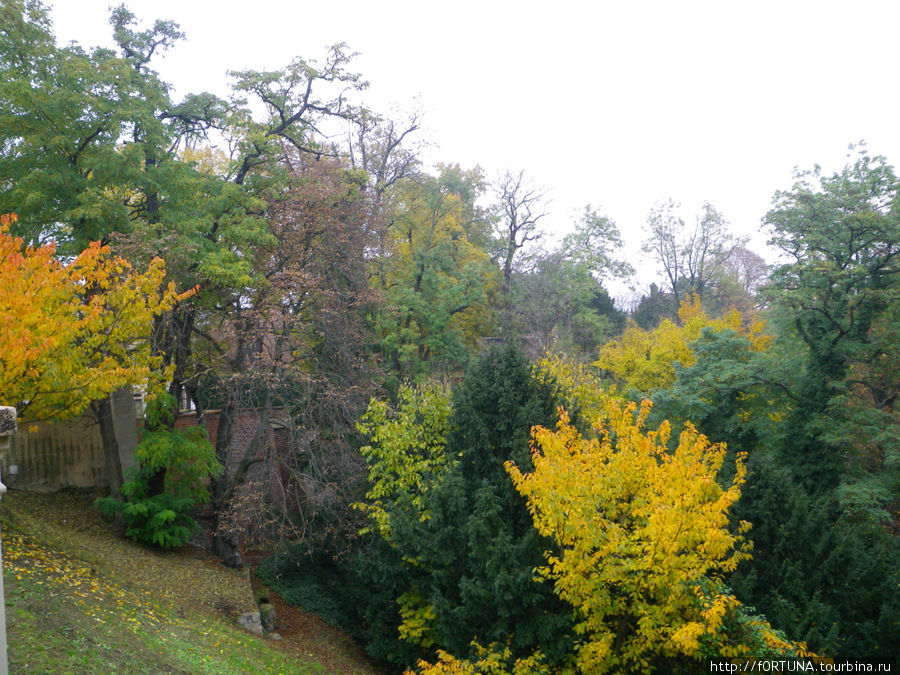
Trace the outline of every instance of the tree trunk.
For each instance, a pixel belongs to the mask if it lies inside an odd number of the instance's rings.
[[[257,463],[265,461],[265,457],[260,453],[265,450],[264,446],[270,424],[273,403],[271,391],[267,390],[266,397],[257,429],[233,475],[229,478],[229,469],[226,463],[233,431],[233,419],[237,411],[231,396],[220,417],[216,448],[220,460],[226,468],[223,476],[215,485],[214,551],[222,560],[226,566],[238,568],[242,567],[242,555],[240,550],[238,533],[224,533],[219,531],[220,517],[226,508],[237,487],[245,480],[248,470]],[[227,436],[227,445],[219,445],[224,442],[223,430]],[[221,427],[225,422],[226,430]]]
[[[239,540],[236,534],[223,534],[219,529],[222,513],[227,506],[229,494],[229,476],[228,457],[233,435],[233,421],[236,410],[236,406],[232,396],[228,394],[223,408],[219,414],[215,448],[217,458],[224,468],[222,476],[214,480],[212,485],[213,501],[213,551],[222,561],[224,565],[234,568],[241,568],[243,563],[239,545]]]
[[[99,423],[105,459],[107,477],[109,484],[110,495],[117,499],[121,497],[121,489],[123,481],[119,444],[115,432],[113,417],[111,397],[109,396],[93,402],[92,407]]]

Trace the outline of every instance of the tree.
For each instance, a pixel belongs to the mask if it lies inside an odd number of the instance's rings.
[[[13,0],[3,5],[0,38],[0,143],[6,152],[0,153],[0,205],[16,204],[28,229],[19,230],[32,243],[54,235],[65,253],[77,252],[93,239],[113,244],[136,262],[162,256],[172,277],[183,289],[201,283],[202,294],[161,317],[154,333],[155,347],[174,368],[171,392],[179,399],[192,369],[191,344],[200,313],[216,307],[232,290],[236,296],[255,282],[248,251],[271,241],[265,225],[264,189],[276,186],[285,173],[278,167],[288,148],[316,157],[339,154],[319,141],[320,129],[330,120],[353,120],[359,112],[348,95],[365,86],[360,77],[347,69],[352,56],[342,44],[331,47],[323,64],[298,58],[277,72],[242,71],[233,73],[235,94],[229,102],[207,93],[189,94],[180,102],[171,101],[168,87],[152,69],[153,59],[184,37],[173,22],[159,21],[141,31],[133,14],[122,6],[112,10],[110,21],[117,50],[95,48],[88,53],[76,45],[56,48],[46,8],[33,0]],[[186,159],[185,149],[208,141],[211,129],[227,138],[232,154],[212,171]],[[264,107],[263,117],[250,112],[250,98]]]
[[[70,417],[81,413],[92,402],[125,385],[144,385],[153,380],[158,359],[150,354],[149,335],[152,320],[179,299],[172,286],[163,287],[164,265],[157,259],[144,274],[134,272],[126,260],[109,256],[109,248],[93,244],[66,266],[55,257],[55,246],[27,247],[21,238],[9,236],[8,227],[16,218],[7,213],[0,224],[0,316],[0,348],[2,363],[0,386],[4,403],[14,405],[29,419]]]
[[[633,323],[629,324],[621,336],[610,341],[601,347],[595,366],[609,373],[622,394],[648,396],[656,390],[669,387],[676,381],[676,366],[689,367],[697,361],[691,346],[707,327],[716,332],[729,329],[748,337],[754,350],[762,350],[771,340],[764,332],[765,323],[755,317],[746,320],[737,310],[733,310],[720,319],[711,319],[704,311],[698,299],[694,297],[691,302],[684,301],[679,310],[677,324],[665,318],[653,331],[643,330]]]
[[[843,435],[838,430],[865,409],[880,421],[866,425],[875,428],[891,419],[895,400],[900,391],[897,378],[881,368],[896,359],[897,293],[900,286],[900,182],[882,157],[870,157],[862,148],[853,163],[832,176],[823,176],[819,169],[799,174],[791,191],[778,193],[765,221],[774,229],[770,243],[781,249],[790,260],[773,271],[770,295],[782,320],[807,349],[796,391],[797,403],[792,416],[792,434],[783,447],[785,455],[809,488],[816,491],[836,486],[842,473],[858,460],[845,454],[848,448],[835,441]],[[846,404],[853,390],[871,403],[853,413]],[[897,453],[888,451],[883,457],[888,458]]]
[[[531,426],[551,420],[558,402],[555,382],[535,371],[521,352],[509,345],[487,351],[469,370],[464,385],[454,393],[453,427],[447,443],[447,455],[459,458],[444,480],[430,492],[428,503],[432,517],[421,527],[413,549],[428,575],[421,591],[426,604],[434,609],[432,625],[436,644],[459,657],[469,654],[472,639],[509,644],[514,656],[523,657],[540,645],[550,662],[558,663],[570,646],[571,628],[568,613],[548,586],[535,581],[532,574],[546,545],[531,524],[522,498],[515,492],[503,467],[507,459],[529,467],[528,438]]]
[[[441,176],[422,176],[416,180],[408,180],[397,186],[398,205],[388,232],[389,242],[388,255],[376,260],[373,283],[385,296],[387,306],[377,319],[382,349],[400,378],[419,376],[428,368],[452,370],[464,365],[476,340],[488,331],[488,297],[496,286],[495,275],[489,259],[487,221],[475,202],[482,189],[480,170],[464,171],[457,166],[441,167]]]
[[[613,221],[587,206],[573,233],[569,233],[554,251],[535,253],[528,268],[517,275],[513,297],[516,310],[511,318],[518,332],[537,337],[542,347],[590,355],[621,326],[622,317],[601,282],[605,279],[624,276],[631,272],[631,266],[617,259],[616,253],[622,244],[618,229]]]
[[[371,339],[366,322],[375,302],[363,261],[375,234],[369,230],[369,205],[365,175],[330,158],[319,158],[294,151],[285,154],[281,187],[266,195],[267,230],[271,241],[248,252],[247,259],[255,276],[253,283],[220,295],[216,311],[199,311],[193,348],[197,357],[187,384],[203,409],[220,408],[216,447],[219,460],[225,465],[230,454],[235,469],[216,482],[214,494],[221,511],[230,510],[236,518],[221,518],[221,533],[236,534],[251,508],[257,515],[257,535],[279,538],[286,536],[322,547],[344,548],[343,535],[354,535],[360,519],[350,508],[364,479],[364,464],[352,441],[354,426],[378,384],[367,351]],[[256,410],[259,420],[251,443],[233,456],[234,423],[239,410]],[[278,486],[276,505],[272,494],[247,493],[244,484],[251,466],[269,475],[269,484]],[[279,422],[281,442],[270,443],[272,423]],[[276,513],[270,528],[261,527],[263,512]],[[242,514],[230,508],[243,491]],[[228,542],[237,537],[219,537],[223,552]],[[236,551],[229,551],[229,557],[236,561]]]
[[[775,350],[770,341],[754,341],[752,335],[730,328],[704,326],[696,340],[687,344],[692,356],[691,363],[674,363],[675,380],[668,386],[653,391],[654,408],[651,420],[668,419],[676,430],[689,419],[703,434],[727,444],[730,450],[753,453],[772,443],[778,424],[791,409],[791,400],[782,388],[786,375],[776,372],[775,365],[784,355]]]
[[[182,547],[199,528],[192,516],[195,508],[208,502],[210,495],[204,482],[222,471],[222,466],[216,461],[214,448],[206,438],[206,430],[196,426],[173,430],[172,424],[177,413],[177,403],[171,395],[161,393],[148,401],[143,436],[134,453],[140,466],[122,487],[125,500],[121,501],[113,496],[97,499],[96,504],[106,516],[120,515],[126,527],[126,536],[140,542],[167,549]]]
[[[431,517],[430,492],[439,486],[456,461],[447,453],[446,444],[451,425],[452,410],[448,390],[435,383],[425,383],[415,387],[401,386],[395,405],[373,398],[357,427],[368,442],[360,450],[368,465],[368,488],[364,500],[354,505],[366,514],[371,525],[360,530],[362,545],[353,567],[357,583],[368,590],[362,603],[363,638],[374,655],[399,664],[409,663],[434,644],[435,637],[432,625],[435,615],[422,594],[426,584],[427,571],[414,558],[414,547],[410,545],[410,529],[416,530]]]
[[[651,283],[647,291],[640,296],[630,309],[630,318],[641,328],[645,330],[651,330],[657,326],[666,318],[672,318],[673,298],[658,287],[656,283]]]
[[[429,422],[443,419],[432,406],[416,410],[402,403],[397,421],[376,427],[382,442],[366,453],[377,461],[372,465],[376,477],[386,476],[372,487],[386,486],[394,501],[373,502],[367,507],[378,517],[380,508],[388,515],[385,528],[376,520],[380,532],[390,532],[386,546],[367,546],[365,566],[367,640],[380,655],[403,666],[440,648],[461,658],[470,654],[473,639],[507,643],[515,658],[527,656],[539,645],[551,663],[558,663],[569,652],[571,632],[570,612],[546,584],[535,581],[533,572],[547,544],[533,528],[522,498],[516,494],[502,465],[508,458],[527,466],[529,430],[533,424],[552,421],[557,402],[555,383],[533,370],[527,359],[514,346],[494,346],[471,367],[462,386],[454,391],[452,416],[443,448]]]
[[[419,130],[421,121],[420,114],[413,114],[401,124],[391,119],[386,119],[369,111],[362,111],[358,118],[356,128],[356,137],[351,139],[348,145],[350,165],[367,173],[373,193],[372,201],[375,212],[384,206],[383,202],[393,186],[400,181],[413,175],[419,169],[419,162],[415,148],[404,146],[406,139]]]
[[[688,425],[673,451],[668,450],[670,429],[665,421],[656,431],[643,428],[651,405],[645,400],[636,419],[634,403],[623,407],[609,398],[603,410],[590,410],[598,437],[584,439],[562,411],[555,431],[540,427],[534,431],[533,470],[525,473],[512,462],[505,463],[519,492],[525,496],[539,533],[553,538],[562,550],[547,553],[547,565],[538,570],[541,576],[553,580],[557,593],[576,608],[576,630],[582,637],[576,648],[576,668],[581,672],[649,672],[656,659],[761,656],[732,625],[739,603],[716,576],[734,570],[740,560],[748,556],[741,543],[749,525],[743,522],[736,533],[729,529],[728,511],[738,499],[745,472],[739,456],[735,477],[725,490],[715,480],[725,458],[725,446],[714,445]],[[758,631],[767,650],[778,655],[795,654],[804,647],[790,644],[763,624],[745,623]]]
[[[758,309],[762,302],[759,292],[767,281],[769,276],[768,266],[761,256],[741,245],[736,245],[725,261],[723,266],[721,275],[709,296],[713,310],[724,311],[733,306],[744,314]]]
[[[530,269],[517,276],[514,297],[514,322],[519,333],[536,337],[542,348],[576,353],[585,358],[592,358],[597,348],[615,334],[623,322],[623,318],[600,281],[595,278],[587,264],[572,260],[559,250],[537,256]]]
[[[684,298],[696,295],[702,300],[709,286],[715,283],[724,263],[729,257],[736,243],[727,230],[727,223],[721,214],[709,203],[704,203],[702,214],[696,217],[694,228],[689,229],[676,212],[678,205],[670,200],[654,208],[646,220],[651,232],[643,247],[644,252],[652,253],[663,270],[677,310]]]
[[[626,277],[635,271],[628,262],[617,259],[616,254],[623,246],[620,233],[615,221],[601,214],[592,205],[586,205],[580,219],[576,222],[574,231],[565,237],[561,248],[566,258],[577,264],[585,266],[595,278],[599,280]]]
[[[373,398],[357,427],[370,443],[360,449],[369,466],[369,489],[366,494],[366,501],[357,506],[368,514],[382,538],[391,542],[390,518],[392,511],[410,511],[412,516],[423,522],[430,517],[426,499],[427,493],[440,482],[453,463],[453,459],[446,454],[446,439],[450,430],[451,407],[448,392],[437,384],[424,384],[413,388],[401,386],[395,411],[386,402]]]
[[[766,615],[773,625],[808,644],[816,652],[840,659],[859,660],[871,659],[874,653],[881,662],[896,663],[900,658],[900,627],[896,620],[900,606],[900,544],[896,535],[882,525],[851,511],[842,512],[833,494],[810,495],[795,478],[791,469],[763,448],[751,449],[746,486],[734,514],[740,518],[752,518],[753,559],[743,562],[729,580],[737,596]]]
[[[15,205],[23,217],[21,232],[31,244],[53,237],[65,253],[78,252],[93,240],[109,243],[111,232],[128,233],[137,220],[172,223],[189,219],[195,213],[179,184],[192,178],[189,164],[177,162],[179,148],[200,138],[224,115],[225,103],[208,94],[192,95],[177,105],[169,101],[168,88],[149,67],[152,56],[172,47],[182,36],[175,24],[159,20],[148,31],[134,31],[135,17],[122,6],[112,11],[110,21],[119,53],[99,47],[87,52],[76,44],[57,48],[46,9],[38,2],[14,0],[3,5],[2,70],[0,117],[5,151],[0,159],[0,180],[4,185],[3,206]]]
[[[527,184],[523,170],[516,175],[508,172],[495,185],[495,195],[499,202],[498,217],[495,227],[502,263],[503,280],[501,287],[504,304],[504,329],[510,329],[512,311],[510,290],[513,276],[514,262],[518,252],[529,242],[539,239],[541,234],[537,228],[540,220],[548,215],[543,204],[545,197],[542,191]]]
[[[31,419],[64,418],[76,415],[124,385],[159,387],[165,374],[159,370],[160,358],[152,353],[150,335],[153,320],[192,293],[176,294],[173,284],[163,287],[165,269],[161,260],[153,260],[145,273],[135,272],[127,261],[109,255],[109,248],[95,243],[65,265],[55,257],[56,249],[53,243],[38,247],[25,246],[21,238],[9,236],[8,228],[17,218],[9,213],[0,218],[0,329],[0,396],[3,404],[16,406],[24,417]],[[112,493],[116,494],[122,481],[117,448],[107,448],[107,466]],[[101,415],[101,427],[111,421]]]

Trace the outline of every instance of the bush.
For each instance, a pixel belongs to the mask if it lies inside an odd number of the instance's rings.
[[[182,547],[199,528],[190,513],[210,497],[205,481],[221,472],[222,468],[215,456],[215,451],[201,427],[177,429],[167,427],[174,421],[176,400],[168,395],[160,395],[149,404],[145,416],[145,435],[134,452],[140,466],[122,487],[124,502],[112,497],[99,498],[94,504],[108,517],[119,515],[126,527],[126,536],[139,542],[167,549]]]
[[[139,542],[157,546],[164,549],[178,548],[184,545],[199,528],[195,521],[187,513],[195,505],[192,499],[164,493],[149,497],[136,499],[126,494],[127,502],[121,502],[111,497],[98,499],[97,504],[102,513],[108,516],[121,515],[126,526],[126,536]],[[141,483],[130,481],[127,485],[134,487]]]

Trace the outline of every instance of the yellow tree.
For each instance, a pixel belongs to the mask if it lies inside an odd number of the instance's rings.
[[[596,436],[588,439],[578,432],[562,409],[556,431],[536,427],[533,431],[533,472],[525,475],[512,463],[505,464],[519,492],[526,497],[537,530],[556,541],[559,553],[547,555],[548,564],[537,572],[552,581],[559,596],[574,606],[580,639],[565,673],[648,672],[656,667],[673,672],[692,672],[701,658],[807,656],[805,644],[790,643],[762,618],[751,616],[726,587],[721,578],[750,554],[742,535],[750,525],[729,526],[729,510],[738,499],[745,474],[742,455],[738,458],[736,475],[729,486],[723,488],[716,480],[726,456],[725,444],[712,444],[689,425],[671,451],[668,422],[653,430],[645,425],[651,402],[637,406],[603,392],[599,378],[585,365],[548,355],[539,365],[559,383],[567,400],[593,425]],[[539,652],[517,661],[500,644],[478,649],[478,660],[467,661],[439,651],[435,663],[418,662],[417,673],[548,673]]]
[[[746,472],[740,457],[732,484],[724,488],[715,480],[725,458],[724,444],[712,444],[688,424],[673,452],[668,449],[670,429],[666,421],[657,429],[644,428],[651,404],[646,400],[639,408],[607,399],[602,410],[592,411],[597,437],[585,439],[571,424],[563,410],[556,430],[536,428],[533,433],[533,473],[523,474],[514,464],[506,463],[516,488],[527,500],[538,531],[555,539],[562,553],[547,556],[548,564],[538,572],[554,582],[558,594],[576,608],[577,630],[583,637],[577,648],[576,668],[587,673],[650,671],[655,659],[741,656],[760,651],[796,654],[800,646],[787,643],[763,622],[739,621],[740,636],[733,633],[740,603],[724,587],[720,575],[732,571],[740,560],[749,557],[742,535],[750,526],[743,522],[734,531],[729,528],[728,510],[738,500]]]
[[[417,663],[417,671],[407,670],[405,675],[416,673],[420,675],[549,675],[552,671],[543,661],[542,655],[538,652],[527,657],[514,660],[508,646],[493,644],[486,648],[474,641],[472,645],[476,652],[475,660],[460,659],[442,650],[437,650],[437,659],[433,664],[421,659]]]
[[[370,487],[366,494],[367,501],[354,505],[370,516],[378,533],[387,541],[391,543],[390,509],[402,509],[414,514],[420,522],[431,518],[425,498],[428,491],[441,480],[453,463],[446,453],[446,439],[451,423],[451,402],[446,388],[434,383],[424,383],[414,388],[404,385],[400,387],[396,409],[392,409],[387,402],[372,398],[368,407],[357,425],[357,429],[370,443],[359,450],[367,462]]]
[[[708,327],[717,332],[730,329],[748,338],[754,350],[763,350],[772,339],[763,332],[765,324],[756,317],[746,318],[734,308],[717,320],[709,317],[703,309],[698,298],[694,296],[682,303],[678,313],[679,323],[664,319],[655,329],[646,332],[631,321],[623,335],[602,346],[595,366],[610,373],[626,394],[630,389],[645,396],[655,390],[671,386],[676,380],[676,363],[689,367],[697,361],[690,347],[691,343],[699,338],[704,328]]]
[[[8,213],[0,218],[0,404],[16,406],[27,420],[68,417],[81,413],[92,403],[124,385],[145,384],[163,375],[157,371],[161,359],[151,354],[149,336],[153,318],[172,307],[173,303],[191,293],[177,295],[173,285],[162,287],[165,270],[161,260],[153,260],[145,273],[136,273],[124,259],[109,256],[109,249],[95,243],[66,265],[55,257],[55,246],[23,247],[23,240],[7,233],[16,216]]]

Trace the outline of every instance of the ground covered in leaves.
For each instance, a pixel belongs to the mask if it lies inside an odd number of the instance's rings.
[[[71,673],[121,672],[154,673],[375,673],[358,649],[346,637],[298,611],[283,610],[280,641],[257,637],[233,625],[236,615],[256,609],[248,572],[229,571],[210,555],[194,548],[165,554],[127,541],[92,508],[92,496],[78,493],[36,494],[11,490],[0,503],[10,671],[14,673],[66,672]]]

